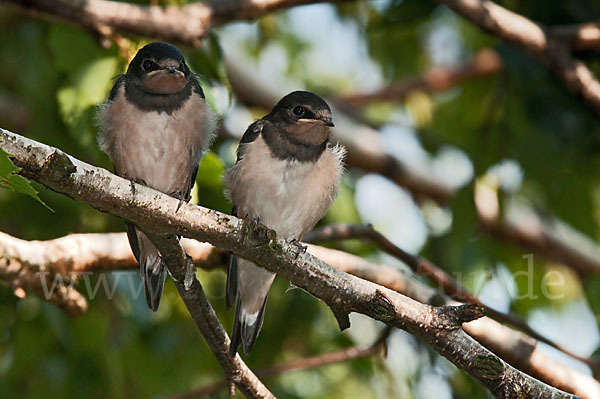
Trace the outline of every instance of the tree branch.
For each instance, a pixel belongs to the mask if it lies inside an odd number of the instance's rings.
[[[469,61],[457,67],[437,67],[418,76],[405,79],[370,93],[357,93],[333,98],[335,102],[344,110],[363,106],[374,101],[400,101],[404,99],[411,93],[416,91],[435,92],[444,91],[469,79],[491,75],[503,70],[503,63],[498,53],[492,49],[487,48],[477,52]]]
[[[17,263],[27,269],[27,273],[33,275],[39,270],[47,271],[50,283],[56,281],[77,282],[81,274],[96,272],[132,269],[137,270],[139,266],[132,253],[125,233],[83,234],[72,234],[48,241],[31,241],[21,240],[0,232],[0,264],[10,262]],[[385,286],[411,297],[423,297],[422,294],[412,292],[413,285],[405,283],[400,284],[403,280],[396,276],[397,270],[383,265],[374,266],[371,262],[350,254],[309,244],[308,252],[341,270],[351,274],[360,273],[360,277],[371,281],[375,278],[390,277]],[[181,242],[186,253],[192,257],[196,267],[208,270],[216,268],[224,268],[227,263],[228,253],[208,244],[182,237]],[[37,280],[33,282],[42,290],[40,276],[36,274]],[[11,284],[11,279],[0,273],[0,278]],[[11,285],[29,290],[30,287],[18,284]],[[69,288],[74,289],[75,285],[69,284]],[[87,307],[87,302],[86,307],[78,312],[83,313]],[[426,303],[434,304],[433,300]],[[441,299],[436,303],[442,304]]]
[[[211,243],[223,249],[232,251],[279,275],[339,310],[361,313],[394,327],[403,329],[420,338],[435,350],[478,380],[499,398],[526,397],[571,398],[572,396],[542,383],[510,366],[472,339],[461,329],[461,325],[482,316],[481,309],[473,305],[442,307],[432,307],[415,301],[386,288],[344,273],[331,267],[308,253],[298,253],[298,246],[276,238],[274,232],[261,225],[257,225],[216,211],[189,204],[180,205],[178,200],[139,184],[133,194],[129,182],[114,175],[103,169],[94,167],[69,156],[59,150],[4,130],[0,129],[0,147],[13,155],[15,164],[22,168],[22,174],[74,199],[88,204],[99,210],[129,220],[147,232],[180,235]]]
[[[321,2],[327,0],[215,0],[208,2],[198,2],[181,6],[145,6],[116,1],[98,0],[1,0],[37,15],[51,18],[99,32],[104,35],[108,33],[123,33],[155,38],[195,46],[200,45],[201,39],[205,37],[211,28],[235,21],[254,19],[278,10],[299,5]],[[335,2],[343,0],[330,0],[327,2]]]
[[[229,356],[230,339],[215,313],[194,273],[188,276],[188,263],[186,255],[176,236],[171,234],[167,235],[145,232],[159,251],[168,268],[169,272],[182,299],[197,327],[201,332],[224,372],[227,380],[237,386],[247,398],[257,398],[274,399],[275,397],[246,365],[238,353],[233,357]],[[187,280],[192,277],[191,283]]]
[[[349,225],[340,224],[327,226],[312,231],[305,237],[305,241],[310,242],[357,238],[367,238],[376,244],[380,249],[408,265],[414,273],[428,277],[442,289],[445,294],[458,301],[471,303],[483,308],[488,316],[517,328],[537,340],[551,346],[560,351],[582,362],[595,369],[600,367],[596,360],[579,356],[566,348],[552,341],[535,331],[523,320],[517,316],[500,312],[484,304],[473,294],[451,276],[446,271],[425,258],[410,254],[394,244],[382,234],[374,229],[371,225]]]
[[[584,279],[600,271],[600,246],[588,237],[572,228],[560,220],[547,215],[545,216],[526,206],[513,201],[509,202],[502,211],[496,190],[482,183],[477,183],[475,187],[474,196],[475,205],[479,220],[485,232],[495,237],[499,237],[549,259],[553,259],[570,267]]]
[[[74,284],[81,273],[107,268],[137,267],[137,263],[133,257],[124,234],[105,234],[73,235],[45,242],[19,240],[0,232],[0,278],[16,286],[32,289],[73,316],[77,316],[87,311],[87,303],[84,297],[74,289]],[[166,237],[148,234],[163,255],[175,284],[189,312],[221,366],[228,380],[236,385],[248,398],[275,398],[237,355],[234,359],[228,355],[229,339],[206,297],[200,283],[194,278],[190,288],[184,287],[185,273],[187,263],[185,254],[174,235]],[[197,259],[209,263],[214,261],[215,256],[208,255]],[[64,277],[72,282],[68,286],[63,283]],[[51,291],[47,288],[57,283],[57,288]],[[191,252],[198,254],[197,250]]]
[[[592,378],[567,367],[551,359],[537,347],[537,341],[519,332],[499,324],[491,319],[486,317],[464,325],[465,331],[475,339],[519,369],[541,380],[566,391],[587,398],[600,398],[600,384]],[[25,255],[27,262],[48,258],[45,254],[47,249],[57,263],[44,263],[47,270],[51,273],[61,270],[69,280],[72,274],[61,265],[72,265],[78,272],[126,269],[137,269],[138,265],[130,251],[125,233],[108,233],[106,234],[73,234],[53,240],[39,242],[19,240],[24,249],[21,255]],[[371,262],[360,257],[336,250],[308,244],[308,252],[340,270],[391,289],[418,301],[435,306],[452,305],[456,303],[397,268]],[[225,266],[225,257],[227,253],[209,244],[183,238],[181,241],[186,252],[192,256],[197,266],[206,269],[211,269]],[[15,238],[0,234],[0,253],[5,252],[5,248]],[[92,249],[93,256],[86,255],[86,249]],[[63,248],[63,253],[59,250],[53,248]]]
[[[26,291],[33,291],[39,296],[60,308],[73,317],[81,316],[87,309],[87,301],[74,287],[76,276],[64,274],[60,278],[56,277],[55,269],[65,269],[53,259],[53,251],[46,251],[46,247],[38,242],[29,242],[17,239],[0,232],[0,278],[14,288],[20,288]]]
[[[586,398],[600,399],[600,383],[592,377],[559,363],[545,353],[538,345],[538,341],[522,333],[505,326],[488,317],[484,317],[463,325],[463,329],[472,337],[517,368],[543,381],[567,392]],[[455,305],[455,301],[441,294],[437,291],[396,268],[379,264],[375,264],[364,259],[344,252],[309,244],[308,251],[343,271],[373,282],[408,296],[422,303],[426,303],[434,306]]]
[[[552,30],[525,17],[504,8],[488,0],[438,0],[457,13],[481,28],[481,29],[498,37],[509,43],[519,47],[535,57],[538,61],[552,69],[570,91],[579,95],[598,113],[600,113],[600,83],[588,67],[581,61],[573,57],[571,53],[572,39],[566,40],[564,34],[554,34]]]
[[[119,33],[132,34],[197,46],[211,28],[233,21],[253,19],[278,10],[298,5],[320,2],[324,0],[216,0],[185,5],[160,7],[155,5],[145,6],[108,0],[88,0],[84,2],[76,0],[0,0],[35,14],[80,26],[98,32],[103,36]],[[584,63],[572,57],[570,50],[596,46],[599,40],[598,23],[594,22],[576,27],[560,27],[549,29],[490,1],[468,0],[438,0],[484,30],[522,48],[550,67],[570,90],[581,95],[596,111],[600,113],[600,83]],[[336,2],[344,0],[330,0],[327,2]]]
[[[587,50],[591,49],[596,50],[600,49],[600,21],[586,23],[573,25],[559,26],[554,27],[551,29],[553,34],[558,37],[570,46],[575,51]]]
[[[0,0],[31,11],[35,14],[56,19],[93,30],[104,36],[110,36],[116,33],[127,33],[197,46],[201,38],[207,34],[209,28],[237,20],[252,19],[276,10],[303,4],[320,2],[324,0],[216,0],[205,3],[200,2],[178,7],[143,6],[115,1],[99,0],[90,0],[83,2],[72,0]],[[454,190],[443,182],[432,178],[426,173],[413,170],[389,154],[386,154],[376,131],[366,126],[358,126],[341,112],[335,111],[336,127],[334,135],[348,150],[347,161],[348,165],[384,175],[418,196],[429,197],[441,203],[446,202],[453,194]],[[270,109],[284,93],[273,93],[249,80],[242,71],[227,62],[228,72],[233,89],[241,100],[247,104],[260,105]],[[347,0],[328,0],[334,3]]]

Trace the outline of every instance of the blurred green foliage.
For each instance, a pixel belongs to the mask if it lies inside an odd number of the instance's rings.
[[[472,162],[475,178],[484,175],[489,167],[505,159],[517,160],[525,177],[516,195],[541,212],[554,215],[596,240],[600,218],[600,126],[597,115],[578,98],[569,93],[551,73],[517,49],[507,46],[431,1],[393,0],[342,5],[335,8],[339,20],[357,24],[369,56],[381,71],[385,84],[421,73],[433,65],[426,43],[427,31],[447,25],[461,41],[459,59],[463,61],[481,48],[492,47],[499,51],[506,68],[496,76],[471,80],[443,94],[421,96],[420,103],[431,115],[412,115],[419,123],[421,144],[432,153],[448,143],[462,149]],[[8,286],[0,286],[0,395],[4,398],[144,398],[184,392],[220,379],[223,374],[180,301],[172,284],[168,281],[159,312],[150,315],[142,297],[132,298],[128,284],[140,285],[138,274],[132,272],[103,275],[110,286],[116,287],[115,297],[109,300],[102,291],[89,301],[90,310],[76,320],[31,295],[19,300]],[[97,147],[94,107],[105,100],[116,75],[124,72],[128,61],[114,46],[103,50],[94,35],[74,27],[29,17],[4,8],[0,14],[0,93],[25,104],[33,115],[22,135],[62,149],[88,163],[111,169],[109,160]],[[272,291],[264,326],[248,364],[255,369],[352,345],[356,336],[340,334],[329,310],[314,298],[279,278]],[[36,200],[12,191],[0,190],[0,231],[25,239],[50,239],[71,233],[123,231],[121,221],[15,176],[6,154],[0,152],[0,188],[7,185],[44,202],[56,212],[50,212]],[[378,356],[264,380],[276,395],[286,398],[322,398],[417,397],[419,373],[438,368],[439,359],[415,340],[411,344],[419,355],[419,368],[411,380],[399,382]],[[429,237],[421,253],[459,277],[476,292],[492,276],[498,263],[515,272],[528,268],[521,249],[481,234],[473,201],[473,184],[468,182],[451,201],[452,227],[442,235]],[[311,78],[299,59],[314,44],[285,26],[290,16],[278,13],[258,20],[256,39],[244,39],[246,53],[257,60],[271,44],[281,45],[289,62],[286,72],[302,80],[310,87],[349,90],[343,76],[321,83]],[[600,5],[590,0],[505,2],[501,5],[548,25],[583,22],[599,14]],[[223,62],[223,51],[217,31],[198,49],[183,48],[190,65],[199,75],[210,104],[217,108],[217,87],[231,95]],[[221,137],[200,166],[193,194],[196,203],[228,213],[230,205],[222,193],[221,175],[228,161],[218,155],[232,144]],[[350,169],[325,222],[363,223],[354,200],[355,182],[363,173]],[[556,266],[534,257],[533,297],[513,300],[510,309],[524,316],[544,306],[561,306],[561,302],[548,300],[541,292],[544,272]],[[224,309],[224,272],[199,272],[199,276],[219,317],[230,332],[232,313]],[[470,378],[446,365],[442,368],[456,398],[483,398],[487,394]],[[600,285],[597,275],[582,285],[574,276],[563,290],[572,298],[586,293],[596,317],[600,314]],[[396,111],[410,112],[411,106],[375,103],[358,115],[377,127]],[[354,240],[334,245],[359,255],[382,260],[374,245]],[[598,71],[598,54],[581,53],[585,62]],[[527,292],[529,280],[516,279],[517,292]],[[9,120],[0,112],[0,126],[10,129]],[[149,41],[132,40],[132,52]],[[90,276],[90,286],[101,283],[102,276]],[[406,358],[407,365],[418,360]]]

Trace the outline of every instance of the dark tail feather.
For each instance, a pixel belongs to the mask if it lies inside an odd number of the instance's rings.
[[[234,357],[240,344],[241,340],[241,335],[239,317],[239,312],[241,305],[239,297],[236,306],[234,318],[234,322],[230,345],[229,350],[230,357]],[[228,277],[228,287],[229,285],[229,275]]]
[[[145,262],[143,267],[141,265],[142,272],[142,276],[144,280],[147,305],[154,312],[158,310],[167,273],[167,269],[164,264],[161,258],[158,258],[154,264],[150,264],[150,262]]]
[[[235,300],[237,293],[238,278],[237,265],[237,255],[231,252],[230,251],[229,262],[227,279],[226,288],[226,303],[227,309],[231,309]],[[236,312],[237,315],[237,309]]]
[[[243,309],[240,296],[238,298],[234,319],[234,324],[229,351],[231,357],[234,357],[241,342],[243,350],[246,355],[250,354],[253,348],[264,321],[264,314],[268,295],[264,300],[264,301],[258,313],[253,314],[249,314]]]
[[[126,229],[128,238],[134,255],[140,266],[140,274],[144,281],[146,299],[148,307],[154,312],[158,309],[167,272],[167,270],[162,260],[158,251],[151,242],[142,232],[137,230],[134,225],[130,223],[126,223]]]
[[[127,235],[130,245],[131,248],[135,258],[137,261],[139,265],[140,262],[140,249],[138,240],[135,227],[134,225],[128,222],[125,223]]]

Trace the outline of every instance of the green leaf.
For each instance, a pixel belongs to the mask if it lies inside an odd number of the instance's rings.
[[[106,57],[93,60],[85,65],[80,67],[72,79],[71,83],[65,86],[58,91],[57,96],[64,119],[67,124],[73,124],[73,118],[78,117],[84,110],[103,101],[111,84],[111,79],[115,74],[118,62],[115,57]]]
[[[81,34],[80,30],[60,25],[54,25],[50,28],[48,41],[54,60],[55,69],[60,72],[62,77],[60,87],[55,90],[61,118],[68,128],[69,136],[78,146],[86,149],[91,152],[96,151],[96,140],[93,125],[93,116],[96,105],[104,102],[113,83],[113,78],[122,70],[116,49],[103,50],[91,36]]]
[[[21,169],[14,165],[10,159],[12,155],[6,152],[0,147],[0,187],[6,189],[26,194],[35,199],[51,211],[55,212],[39,198],[38,193],[30,184],[28,180],[17,174]]]
[[[214,189],[221,189],[223,186],[221,177],[224,167],[222,162],[218,156],[212,152],[209,152],[203,159],[198,169],[198,173],[196,179],[196,183],[204,187]]]
[[[229,89],[230,86],[224,62],[223,50],[220,45],[218,37],[215,33],[210,33],[207,39],[206,45],[201,48],[197,48],[186,53],[186,58],[192,70],[202,76],[204,80],[218,81]]]
[[[53,25],[50,29],[48,38],[50,47],[53,55],[56,68],[60,71],[66,74],[74,74],[78,72],[80,68],[91,60],[101,57],[107,53],[99,47],[98,42],[89,35],[83,35],[80,29],[75,28],[63,25]]]
[[[70,135],[86,148],[95,147],[95,137],[91,129],[94,109],[96,105],[101,103],[105,100],[112,83],[112,79],[115,75],[118,67],[118,61],[116,57],[104,57],[90,60],[85,64],[80,66],[76,72],[72,75],[68,83],[57,91],[57,99],[62,119],[68,127]]]

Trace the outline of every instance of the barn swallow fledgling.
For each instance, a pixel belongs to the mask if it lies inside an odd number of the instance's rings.
[[[334,146],[329,142],[329,127],[333,126],[331,110],[325,101],[315,94],[304,91],[295,91],[282,98],[269,114],[249,126],[239,143],[237,163],[225,173],[226,194],[232,202],[234,215],[258,220],[277,232],[278,236],[296,243],[322,218],[335,198],[343,169],[344,148],[338,145]],[[262,326],[267,296],[275,274],[232,254],[228,274],[226,297],[229,308],[238,294],[229,355],[234,356],[241,342],[245,354],[250,353]]]
[[[128,66],[126,73],[118,77],[111,91],[107,102],[99,107],[97,118],[100,125],[98,140],[100,147],[112,160],[117,175],[130,180],[134,191],[134,183],[142,184],[184,201],[189,201],[191,189],[194,183],[198,165],[213,136],[214,128],[214,117],[194,73],[190,71],[180,51],[169,43],[154,42],[140,49]],[[126,223],[127,233],[132,250],[140,266],[140,272],[144,282],[148,307],[155,312],[158,308],[167,271],[160,254],[146,235],[130,223]]]

